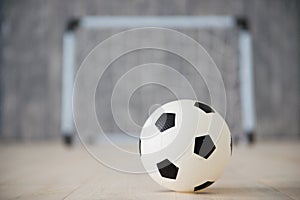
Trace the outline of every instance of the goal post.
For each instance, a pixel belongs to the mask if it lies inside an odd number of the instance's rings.
[[[80,18],[73,18],[69,20],[66,26],[66,30],[63,36],[62,88],[61,127],[61,131],[63,138],[65,144],[72,144],[74,133],[75,131],[72,110],[72,96],[75,72],[76,70],[76,48],[77,50],[75,32],[79,29],[86,29],[93,30],[97,29],[101,30],[106,29],[114,29],[148,27],[155,27],[187,29],[211,29],[234,28],[238,28],[238,49],[239,71],[239,79],[240,85],[239,90],[241,102],[241,106],[242,126],[245,138],[250,142],[253,142],[255,130],[255,110],[253,84],[252,42],[249,28],[249,24],[246,18],[230,16],[85,16]]]

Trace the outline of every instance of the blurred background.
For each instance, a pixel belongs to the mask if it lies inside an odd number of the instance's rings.
[[[0,138],[1,142],[20,141],[55,141],[61,139],[62,131],[62,119],[61,114],[62,108],[63,36],[70,28],[70,23],[87,16],[225,16],[242,17],[246,23],[252,39],[252,53],[255,112],[256,123],[254,129],[257,140],[267,140],[300,139],[300,133],[300,4],[298,0],[222,0],[201,1],[197,0],[156,0],[152,1],[138,0],[112,0],[108,1],[100,0],[45,0],[41,1],[29,0],[1,0],[0,71]],[[236,140],[245,132],[242,127],[239,64],[240,54],[238,44],[238,31],[240,27],[234,28],[216,29],[177,29],[200,42],[212,57],[221,71],[224,80],[227,97],[227,120]],[[176,69],[188,79],[195,90],[199,100],[210,103],[208,92],[202,78],[194,73],[192,67],[182,59],[169,53],[158,51],[145,50],[135,52],[121,57],[108,68],[99,84],[96,95],[97,113],[101,113],[101,122],[106,133],[116,133],[121,132],[112,117],[110,106],[111,93],[115,83],[125,72],[136,65],[151,62],[163,63]],[[133,94],[128,108],[133,119],[138,125],[142,125],[147,117],[149,109],[155,105],[160,105],[176,98],[173,94],[165,88],[155,85],[148,85],[140,88]],[[127,29],[123,27],[119,28],[85,29],[80,27],[74,31],[76,41],[75,72],[89,52],[100,42],[114,34]],[[179,84],[178,91],[184,96],[185,87]],[[164,38],[150,38],[154,40],[158,39],[164,42]],[[189,52],[189,46],[181,46]],[[139,132],[129,127],[128,131]],[[109,47],[108,51],[113,51],[114,47]],[[124,106],[121,101],[120,110]],[[191,52],[195,57],[197,52]],[[177,82],[170,78],[170,82]],[[167,75],[160,75],[167,78]]]

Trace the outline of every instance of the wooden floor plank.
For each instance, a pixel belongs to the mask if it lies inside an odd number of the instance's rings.
[[[231,161],[222,178],[206,190],[199,194],[183,193],[172,192],[156,184],[147,174],[135,175],[117,172],[106,167],[100,164],[87,153],[82,146],[78,145],[72,148],[65,148],[58,144],[53,143],[37,144],[0,144],[0,199],[82,199],[147,199],[151,200],[156,199],[197,199],[201,196],[201,199],[300,199],[300,142],[274,142],[272,143],[260,143],[252,147],[242,146],[235,148]]]

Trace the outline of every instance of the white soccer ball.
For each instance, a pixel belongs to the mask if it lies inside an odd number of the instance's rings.
[[[146,170],[155,181],[166,188],[176,191],[189,192],[196,192],[207,187],[216,181],[221,175],[231,155],[232,147],[232,143],[230,131],[224,119],[211,107],[203,103],[192,100],[180,100],[167,103],[154,111],[145,122],[141,132],[139,148],[142,162]]]

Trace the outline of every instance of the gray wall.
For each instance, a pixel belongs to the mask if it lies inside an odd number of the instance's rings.
[[[2,121],[0,138],[8,140],[12,139],[31,140],[45,138],[57,138],[60,134],[61,79],[62,45],[62,36],[66,22],[71,16],[96,15],[246,15],[250,20],[254,49],[255,85],[257,123],[257,130],[259,138],[282,137],[299,137],[300,108],[299,59],[300,31],[299,16],[300,4],[295,0],[286,1],[282,0],[226,1],[170,0],[138,1],[118,0],[105,1],[99,0],[74,1],[48,0],[43,1],[27,0],[6,0],[1,3],[3,21],[1,29],[1,36],[3,53],[1,61],[1,79],[2,101],[1,109]]]

